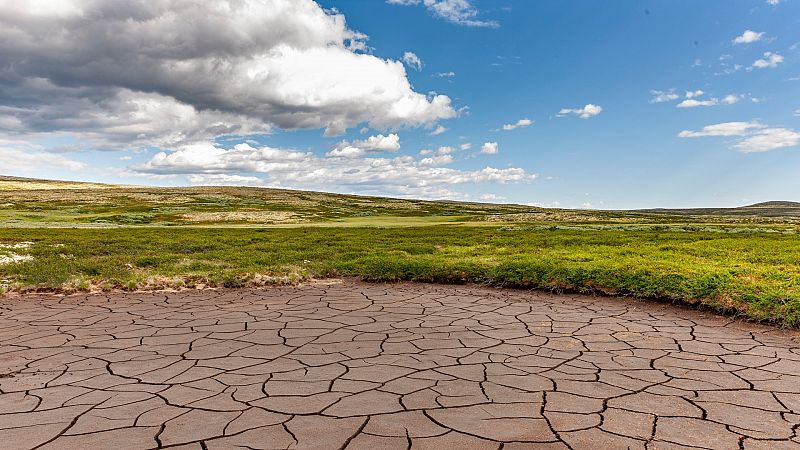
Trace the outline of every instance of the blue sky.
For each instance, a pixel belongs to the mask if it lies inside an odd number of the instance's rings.
[[[20,72],[0,100],[0,162],[3,174],[142,184],[247,184],[382,195],[508,202],[579,208],[626,208],[700,206],[733,206],[767,200],[800,200],[800,1],[537,1],[395,0],[390,2],[325,0],[293,12],[294,5],[252,0],[258,10],[250,28],[230,22],[239,35],[273,49],[298,48],[296,58],[277,61],[282,69],[296,64],[301,71],[273,90],[253,82],[254,67],[245,62],[263,57],[263,52],[219,54],[218,47],[194,50],[210,60],[245,67],[224,76],[218,71],[193,79],[203,68],[172,78],[176,60],[195,64],[198,56],[172,55],[165,76],[127,80],[124,70],[105,63],[84,35],[67,36],[69,47],[105,77],[86,76],[85,66],[56,71],[45,57]],[[342,39],[336,54],[306,38],[312,31]],[[252,37],[270,22],[291,17],[281,36]],[[403,99],[415,94],[413,106],[394,109],[398,102],[375,100],[394,88]],[[132,48],[133,57],[155,65],[165,64],[162,55]],[[20,22],[36,12],[0,10],[0,20]],[[136,133],[109,118],[142,120]],[[76,111],[87,120],[65,120],[52,111]],[[18,80],[50,79],[50,91]],[[27,44],[0,54],[12,62]],[[367,78],[359,64],[369,62],[378,70]],[[168,124],[169,130],[142,118],[146,114]],[[60,16],[47,18],[69,29],[70,23]],[[187,32],[186,41],[210,45]],[[182,11],[188,24],[203,20]],[[258,71],[277,70],[265,60]],[[202,94],[182,96],[202,85]],[[213,131],[223,125],[237,132]],[[32,43],[33,52],[50,53]],[[361,83],[375,83],[361,93]],[[89,8],[75,0],[75,9]]]

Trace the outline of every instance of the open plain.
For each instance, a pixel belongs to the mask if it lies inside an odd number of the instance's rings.
[[[683,302],[782,326],[800,326],[800,202],[769,202],[739,208],[635,211],[566,210],[522,205],[413,200],[247,187],[143,187],[64,182],[0,176],[0,292],[52,291],[137,290],[195,287],[254,287],[347,276],[376,281],[409,281],[488,284],[503,287],[535,288],[560,292],[598,293]]]
[[[560,295],[476,287],[412,284],[370,284],[352,281],[325,281],[290,287],[160,292],[7,295],[0,298],[0,436],[4,448],[208,448],[518,449],[647,448],[778,449],[800,447],[800,333],[745,322],[667,304],[620,298]]]
[[[800,0],[615,1],[601,0],[0,0],[0,450],[254,449],[611,450],[800,450]]]

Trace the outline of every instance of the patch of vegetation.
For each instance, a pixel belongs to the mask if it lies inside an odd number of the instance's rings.
[[[708,215],[702,210],[642,212],[557,210],[526,206],[393,199],[270,189],[217,187],[162,188],[91,185],[0,177],[0,291],[40,289],[50,290],[131,289],[213,286],[233,287],[295,282],[306,278],[350,276],[373,280],[407,280],[455,283],[474,282],[502,286],[623,295],[692,303],[789,326],[800,326],[800,208],[790,203],[769,203]]]
[[[34,260],[0,266],[0,276],[11,289],[99,288],[122,289],[191,286],[242,286],[294,281],[314,277],[351,276],[374,280],[407,280],[455,283],[474,282],[494,285],[585,292],[597,292],[695,303],[721,310],[735,310],[751,318],[791,326],[800,325],[800,239],[796,234],[719,232],[624,229],[574,229],[528,224],[517,228],[460,226],[436,226],[393,228],[168,228],[94,229],[0,229],[0,242],[9,243],[22,240],[34,242],[26,251]]]

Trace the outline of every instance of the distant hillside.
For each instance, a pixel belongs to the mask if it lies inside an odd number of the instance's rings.
[[[574,210],[541,208],[528,205],[406,199],[256,187],[210,186],[176,187],[132,186],[0,176],[0,226],[122,226],[231,225],[288,226],[309,225],[332,226],[411,226],[465,223],[539,222],[560,223],[672,223],[701,222],[705,223],[800,222],[800,202],[768,202],[737,208],[658,209],[631,211]]]
[[[652,209],[638,210],[637,212],[661,214],[698,215],[733,216],[752,216],[775,217],[800,217],[800,202],[786,201],[768,201],[740,207],[730,208],[698,208],[676,209]]]
[[[275,225],[312,224],[347,225],[418,225],[485,220],[520,214],[553,214],[540,208],[530,206],[448,201],[430,201],[255,187],[213,186],[173,187],[131,186],[34,179],[0,176],[0,226],[60,226],[74,224],[87,224],[101,226],[244,224]]]
[[[21,190],[38,190],[45,189],[49,190],[56,189],[107,189],[121,186],[118,185],[85,182],[63,181],[6,176],[0,175],[0,191]]]

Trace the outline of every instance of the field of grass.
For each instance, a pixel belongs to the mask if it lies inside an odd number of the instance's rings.
[[[79,187],[47,189],[44,181],[32,189],[3,189],[0,178],[0,290],[140,289],[211,286],[245,286],[293,282],[309,278],[351,276],[372,280],[412,280],[456,283],[475,282],[502,286],[616,294],[693,303],[787,326],[800,326],[800,242],[798,217],[723,216],[551,210],[515,205],[415,201],[248,188],[147,188]]]

